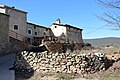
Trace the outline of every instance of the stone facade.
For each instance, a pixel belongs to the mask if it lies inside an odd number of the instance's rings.
[[[2,52],[3,55],[6,51],[7,52],[8,51],[4,49],[8,46],[9,38],[9,15],[8,15],[1,13],[0,14],[0,56]]]
[[[75,27],[71,27],[70,24],[67,28],[67,39],[69,43],[73,43],[71,42],[76,43],[82,43],[82,29],[80,29]]]
[[[9,22],[10,20],[9,25],[9,29],[10,31],[9,36],[10,36],[17,39],[21,41],[23,41],[26,36],[26,28],[27,16],[27,12],[22,11],[14,8],[15,7],[9,7],[5,5],[0,5],[0,12],[5,14],[10,15]]]
[[[32,42],[34,41],[34,38],[41,38],[41,39],[45,36],[50,36],[50,28],[47,28],[43,26],[37,25],[32,23],[28,23],[27,21],[27,38],[29,38],[31,43]]]

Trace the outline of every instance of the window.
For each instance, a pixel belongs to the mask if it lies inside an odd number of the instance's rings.
[[[35,35],[38,35],[38,33],[39,32],[35,31]]]
[[[14,25],[14,30],[18,30],[18,25]]]
[[[28,29],[28,34],[32,35],[32,30],[30,29]]]
[[[46,30],[47,31],[48,31],[47,27]]]
[[[36,29],[36,26],[34,26],[34,29]]]
[[[57,26],[54,27],[57,28]]]
[[[45,31],[44,33],[43,31],[43,35],[46,35]]]
[[[32,40],[29,38],[27,38],[27,41],[30,42]]]

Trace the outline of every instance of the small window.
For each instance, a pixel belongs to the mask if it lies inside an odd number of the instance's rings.
[[[30,29],[28,29],[28,34],[31,34],[32,36],[32,30]]]
[[[47,27],[46,30],[47,31],[48,31]]]
[[[18,30],[18,25],[14,25],[14,30]]]
[[[38,32],[36,30],[35,35],[38,35]]]
[[[36,26],[34,26],[34,29],[36,29]]]
[[[43,31],[43,35],[46,35],[45,31],[44,33]]]
[[[29,38],[27,38],[27,41],[30,42],[32,40]]]
[[[57,26],[54,27],[57,28]]]

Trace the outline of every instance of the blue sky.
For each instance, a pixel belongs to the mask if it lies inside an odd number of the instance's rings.
[[[106,26],[102,28],[100,28],[106,24],[106,23],[98,19],[95,15],[102,15],[104,11],[112,11],[99,5],[96,1],[97,0],[0,0],[0,4],[4,4],[10,6],[15,6],[15,8],[28,12],[28,22],[30,22],[41,25],[48,27],[58,18],[60,18],[62,23],[65,24],[69,24],[83,29],[83,38],[86,39],[96,38],[111,37],[120,37],[120,31],[118,30],[112,30],[110,29],[114,27],[112,27]]]

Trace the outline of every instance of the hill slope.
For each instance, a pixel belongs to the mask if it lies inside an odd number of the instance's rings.
[[[93,45],[91,46],[97,47],[104,46],[110,44],[111,45],[120,46],[120,38],[110,37],[106,38],[102,38],[94,39],[84,39],[84,43],[89,43]]]

